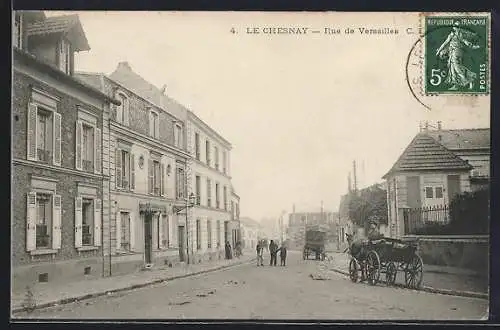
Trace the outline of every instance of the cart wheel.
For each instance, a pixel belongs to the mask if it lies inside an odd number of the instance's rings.
[[[353,258],[351,258],[349,265],[349,276],[352,282],[356,283],[358,280],[358,275],[359,269],[357,261]]]
[[[405,271],[405,283],[407,288],[414,289],[419,289],[421,285],[423,278],[423,263],[421,257],[416,254],[414,254],[409,262],[407,263]]]
[[[375,251],[370,251],[368,254],[366,262],[366,277],[368,281],[371,285],[375,285],[379,280],[380,274],[380,259],[378,253]]]
[[[387,264],[386,275],[386,284],[389,286],[395,285],[394,284],[396,280],[397,270],[395,265],[394,262],[390,262]]]

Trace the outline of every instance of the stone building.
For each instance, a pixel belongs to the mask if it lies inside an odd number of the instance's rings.
[[[240,211],[240,198],[233,187],[231,187],[231,208],[230,206],[231,214],[231,220],[228,227],[230,227],[225,231],[228,233],[225,237],[225,241],[229,241],[232,247],[235,247],[238,241],[241,241],[241,234]]]
[[[185,221],[179,210],[185,213],[186,183],[186,162],[189,156],[186,150],[185,122],[186,112],[160,90],[135,73],[127,62],[121,62],[113,73],[108,77],[102,74],[88,73],[79,73],[78,77],[84,81],[101,87],[103,91],[121,101],[121,105],[112,107],[108,118],[109,126],[109,148],[114,151],[108,154],[110,183],[109,187],[111,204],[109,216],[111,220],[108,234],[110,245],[106,252],[105,261],[112,274],[130,272],[137,268],[169,265],[185,260]]]
[[[77,15],[61,16],[47,18],[42,12],[15,12],[13,19],[13,69],[12,110],[12,177],[11,208],[12,248],[11,253],[13,290],[39,282],[56,281],[60,282],[95,276],[102,276],[102,226],[109,221],[107,216],[106,193],[103,189],[103,113],[108,111],[110,103],[119,104],[119,102],[74,77],[74,53],[82,51],[89,51],[90,47]]]
[[[187,127],[188,151],[192,157],[188,169],[188,185],[189,193],[193,192],[195,197],[195,204],[189,211],[191,220],[188,227],[190,233],[189,238],[190,253],[197,262],[210,259],[223,257],[224,239],[230,241],[231,199],[230,154],[231,144],[191,111],[187,111]]]

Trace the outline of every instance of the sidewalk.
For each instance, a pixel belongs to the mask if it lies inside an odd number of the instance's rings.
[[[157,268],[152,270],[139,271],[124,275],[99,278],[61,284],[53,283],[38,283],[32,287],[33,296],[33,300],[37,308],[44,308],[52,305],[69,303],[74,301],[86,299],[112,293],[134,289],[162,282],[217,270],[246,263],[253,261],[255,257],[249,253],[238,258],[234,258],[230,260],[219,260],[200,264],[188,265],[183,263],[179,266],[170,268],[166,266]],[[22,311],[24,308],[27,292],[11,292],[11,313]]]
[[[488,293],[489,289],[488,276],[482,278],[477,276],[473,271],[451,267],[438,266],[434,265],[424,265],[424,272],[423,276],[422,289],[430,292],[457,295],[483,298],[488,299]],[[329,261],[329,269],[343,274],[348,276],[348,267],[350,258],[347,253],[330,253],[329,256],[332,260]],[[398,272],[396,280],[396,284],[404,284],[404,272]],[[381,280],[385,281],[384,274],[381,274]]]

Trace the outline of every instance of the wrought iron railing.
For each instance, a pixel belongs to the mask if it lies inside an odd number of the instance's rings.
[[[93,167],[93,162],[90,160],[82,160],[82,166],[84,171],[89,172],[93,172],[94,168]]]
[[[404,226],[405,230],[404,231],[406,235],[415,234],[423,231],[427,228],[431,227],[442,226],[449,224],[450,220],[450,209],[448,205],[440,205],[436,206],[432,206],[417,208],[409,208],[403,210]]]
[[[37,149],[38,160],[42,162],[50,162],[50,159],[51,153],[49,150],[41,149]]]

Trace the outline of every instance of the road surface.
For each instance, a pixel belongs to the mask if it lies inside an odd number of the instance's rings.
[[[36,311],[30,314],[18,314],[14,317],[74,319],[251,319],[344,320],[378,320],[382,319],[401,320],[478,320],[483,318],[487,311],[488,300],[442,295],[397,288],[386,287],[382,284],[374,287],[364,283],[352,283],[348,278],[333,272],[329,273],[330,280],[315,280],[309,275],[318,273],[318,262],[311,260],[302,261],[300,253],[289,252],[287,267],[269,267],[269,255],[263,260],[268,263],[263,267],[258,267],[254,264],[243,265],[224,270],[188,278],[179,279],[149,287]]]

